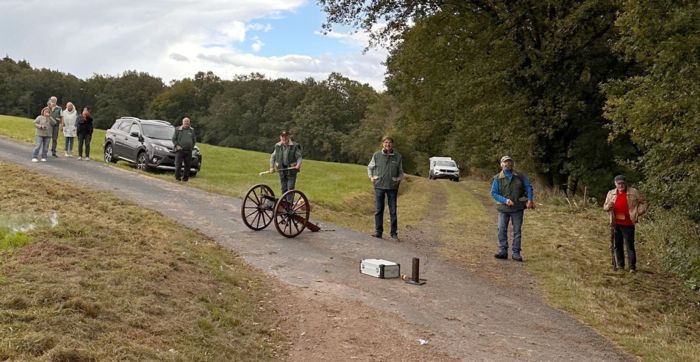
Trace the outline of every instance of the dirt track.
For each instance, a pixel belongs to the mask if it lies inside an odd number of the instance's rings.
[[[324,229],[338,229],[334,232],[304,233],[295,239],[282,238],[272,227],[260,232],[249,231],[239,218],[240,200],[197,190],[184,185],[161,181],[143,174],[121,170],[98,161],[80,162],[73,159],[53,159],[46,163],[32,164],[30,160],[31,146],[0,138],[0,159],[19,164],[29,169],[96,189],[109,191],[120,197],[143,205],[211,237],[240,254],[246,262],[282,282],[269,298],[282,314],[282,326],[291,338],[290,359],[379,360],[621,360],[628,359],[603,338],[563,313],[546,305],[531,289],[504,288],[454,265],[441,261],[426,243],[407,235],[402,243],[378,240],[362,234],[323,224]],[[429,281],[421,287],[410,286],[397,279],[381,281],[358,273],[360,259],[383,258],[401,263],[403,272],[409,272],[412,257],[419,257],[423,266],[421,275]],[[504,272],[525,272],[513,263]],[[171,202],[173,193],[181,194],[181,202]],[[420,345],[419,339],[427,340],[427,345]]]

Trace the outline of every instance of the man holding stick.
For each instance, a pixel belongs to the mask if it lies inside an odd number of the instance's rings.
[[[289,190],[295,189],[296,178],[301,166],[302,160],[302,154],[301,147],[298,143],[294,143],[291,139],[290,133],[284,130],[280,133],[278,144],[276,143],[270,158],[270,173],[277,171],[280,177],[282,195]]]
[[[610,216],[611,230],[613,241],[613,246],[615,262],[613,266],[614,270],[625,268],[625,262],[623,244],[627,249],[627,256],[630,273],[636,273],[635,229],[635,225],[640,217],[646,213],[646,202],[642,195],[637,189],[626,186],[626,181],[624,175],[619,175],[614,178],[615,189],[609,191],[603,207],[605,211],[610,211]]]

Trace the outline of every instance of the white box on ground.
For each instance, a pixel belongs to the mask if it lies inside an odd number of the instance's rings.
[[[400,275],[400,264],[391,261],[380,259],[362,259],[360,266],[360,273],[383,279],[390,278],[398,278]]]

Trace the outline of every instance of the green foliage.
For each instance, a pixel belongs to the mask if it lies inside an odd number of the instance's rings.
[[[81,80],[72,75],[48,69],[34,69],[25,61],[16,62],[8,57],[0,60],[0,94],[4,94],[0,102],[0,113],[35,118],[51,96],[57,96],[60,106],[71,101],[80,111],[85,106],[91,106],[93,110],[92,114],[97,128],[108,128],[117,117],[125,115],[143,116],[153,98],[165,88],[162,81],[145,73],[130,71],[117,77],[96,75],[86,80]]]
[[[662,256],[663,268],[681,276],[692,289],[700,290],[700,229],[696,223],[686,217],[685,213],[676,210],[668,211],[656,208],[648,217],[648,221],[639,225],[639,231],[645,236],[645,240]]]
[[[700,182],[700,161],[697,156],[700,152],[700,104],[698,97],[700,90],[700,4],[690,1],[625,1],[616,25],[622,35],[615,47],[623,56],[637,64],[632,75],[608,83],[605,88],[608,98],[606,105],[606,117],[613,121],[613,137],[630,137],[642,153],[636,160],[644,175],[644,188],[656,202],[667,208],[679,208],[696,221],[700,221],[700,200],[694,195]]]
[[[122,76],[114,78],[108,78],[108,81],[98,94],[94,105],[95,113],[95,127],[103,129],[109,128],[116,119],[122,116],[126,116],[143,117],[151,102],[157,95],[165,89],[161,79],[148,75],[150,74],[134,71],[127,71],[122,74]]]
[[[199,133],[204,142],[229,147],[236,147],[261,151],[271,152],[272,147],[277,140],[280,130],[290,128],[293,111],[304,97],[307,88],[304,84],[284,79],[270,80],[259,74],[252,74],[248,76],[240,76],[231,82],[227,82],[222,85],[222,92],[213,97],[209,109],[209,114],[200,121],[207,130]]]
[[[296,139],[301,143],[304,150],[304,154],[313,159],[329,161],[347,162],[349,158],[343,151],[343,146],[350,138],[350,133],[359,126],[367,111],[368,106],[375,101],[377,97],[375,92],[369,85],[356,82],[333,72],[325,81],[317,83],[311,83],[305,97],[293,112],[292,133],[297,135]],[[352,161],[358,161],[357,157]],[[370,157],[366,154],[364,158]]]
[[[433,155],[449,155],[457,159],[461,165],[476,169],[495,168],[500,155],[509,154],[519,160],[519,167],[535,171],[544,183],[551,186],[565,185],[574,192],[580,184],[597,194],[603,193],[613,175],[621,170],[615,158],[611,157],[612,149],[625,152],[635,150],[624,146],[624,138],[612,144],[606,142],[608,131],[601,109],[605,99],[598,89],[600,83],[626,69],[614,55],[608,44],[614,36],[613,25],[616,8],[614,1],[594,1],[535,2],[521,1],[485,4],[477,1],[441,3],[429,1],[400,2],[371,2],[374,6],[359,2],[324,1],[330,11],[329,23],[341,19],[346,23],[353,17],[363,26],[385,16],[401,35],[388,60],[388,90],[400,105],[396,124],[411,142],[418,167],[414,172],[425,173],[423,158]],[[403,28],[401,22],[415,21],[415,26]]]
[[[342,153],[347,156],[350,162],[363,164],[368,162],[374,150],[380,149],[381,145],[381,141],[384,136],[390,136],[394,137],[395,143],[395,147],[406,157],[413,149],[401,136],[407,132],[400,132],[394,128],[398,115],[398,108],[394,99],[386,93],[377,95],[377,100],[368,106],[365,116],[360,123],[350,134],[342,144]],[[404,163],[404,169],[409,169]]]

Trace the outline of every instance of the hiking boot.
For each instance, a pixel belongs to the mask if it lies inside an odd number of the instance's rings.
[[[523,258],[518,254],[514,254],[513,256],[512,254],[512,258],[514,261],[523,262]]]
[[[494,255],[495,258],[500,259],[507,259],[508,256],[506,251],[502,251]]]
[[[637,272],[635,268],[633,268],[628,271],[633,274]]]
[[[393,234],[395,235],[391,235],[391,239],[397,242],[400,242],[400,240],[398,236],[399,235]]]
[[[382,238],[382,234],[376,233],[376,232],[372,234],[371,235],[371,236],[377,238],[381,239]]]

